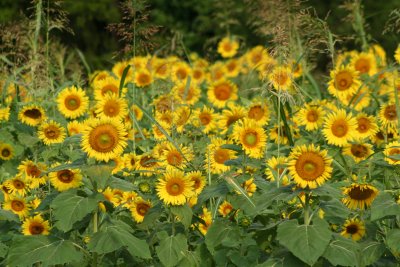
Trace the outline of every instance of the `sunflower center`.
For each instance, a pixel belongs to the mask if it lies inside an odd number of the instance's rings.
[[[353,78],[351,73],[347,71],[342,71],[336,74],[338,75],[335,76],[336,88],[340,91],[344,91],[346,90],[351,86],[353,82]]]
[[[243,139],[245,145],[251,147],[253,147],[257,145],[258,141],[258,136],[256,132],[249,132],[245,134],[244,139],[244,141]]]
[[[38,119],[42,117],[42,115],[41,111],[35,108],[31,109],[29,109],[24,112],[24,116],[34,119]]]
[[[187,73],[186,70],[185,70],[181,68],[182,69],[178,69],[176,73],[177,78],[181,80],[185,79],[187,77]]]
[[[149,84],[151,80],[149,75],[144,73],[143,73],[139,75],[138,78],[139,84],[145,85]]]
[[[324,173],[325,169],[325,164],[324,160],[322,156],[316,153],[312,152],[304,152],[304,153],[300,155],[295,164],[296,173],[297,172],[301,179],[308,181],[312,181],[317,179]]]
[[[257,121],[263,118],[264,114],[264,109],[259,105],[257,105],[250,108],[248,113],[248,117]]]
[[[140,203],[138,204],[136,209],[139,215],[144,216],[145,216],[145,215],[150,207],[148,204],[144,203]]]
[[[180,195],[184,190],[184,185],[182,181],[178,179],[172,179],[167,183],[166,187],[167,191],[170,195],[175,196]]]
[[[118,115],[120,112],[120,107],[118,102],[114,100],[109,100],[111,101],[107,101],[104,106],[103,109],[104,114],[109,117],[113,117],[118,116]]]
[[[307,112],[306,119],[307,117],[307,121],[311,122],[315,122],[317,121],[319,117],[317,112],[314,110],[310,110]]]
[[[65,106],[68,110],[74,110],[78,109],[80,105],[80,101],[79,97],[72,95],[71,96],[67,96],[64,102]]]
[[[359,118],[358,120],[358,124],[357,131],[361,133],[364,133],[368,131],[370,127],[370,121],[368,119],[364,118]]]
[[[226,127],[228,127],[243,117],[239,115],[231,115],[233,116],[229,116],[226,122]]]
[[[53,125],[49,125],[45,130],[44,128],[44,135],[49,139],[57,139],[59,137],[60,133],[60,132],[59,128]]]
[[[374,192],[372,189],[368,188],[362,188],[359,186],[355,186],[353,187],[352,187],[348,194],[351,199],[356,200],[364,200],[368,199],[372,196]]]
[[[231,95],[232,89],[229,85],[230,84],[221,84],[216,86],[215,85],[214,91],[215,97],[219,100],[224,101],[229,99]]]
[[[351,151],[352,155],[353,155],[358,158],[362,158],[368,155],[368,149],[364,146],[360,144],[353,144],[351,147]]]
[[[110,84],[106,85],[101,89],[102,96],[103,95],[104,96],[108,94],[109,93],[114,94],[118,94],[119,88],[114,85]]]
[[[11,155],[11,151],[7,148],[3,148],[1,152],[1,155],[6,158],[10,156]]]
[[[68,170],[63,170],[58,172],[57,171],[57,176],[58,180],[64,183],[68,183],[72,182],[74,177],[74,173],[72,171]]]
[[[354,224],[349,224],[351,225],[346,226],[346,232],[352,235],[357,233],[359,229],[358,230],[358,226]]]
[[[214,153],[214,159],[217,163],[222,164],[224,164],[224,162],[230,159],[229,153],[227,149],[216,149]]]
[[[233,48],[230,42],[226,42],[223,44],[223,48],[226,52],[230,52]]]
[[[38,223],[31,223],[29,227],[29,232],[33,235],[37,235],[41,234],[44,230],[44,228],[42,224]]]
[[[11,202],[11,206],[12,210],[16,211],[17,212],[22,211],[25,207],[24,203],[18,200],[14,200]]]
[[[386,107],[384,111],[384,115],[386,119],[391,121],[396,120],[397,120],[397,116],[396,107],[395,105],[390,105]]]
[[[13,186],[17,189],[21,189],[25,188],[25,183],[19,180],[14,180],[13,182]]]
[[[118,144],[119,139],[118,134],[118,130],[114,127],[113,126],[108,124],[103,124],[105,125],[100,125],[95,128],[90,132],[89,137],[89,143],[92,149],[93,149],[98,152],[102,152],[103,153],[112,151]]]
[[[231,61],[228,65],[227,63],[227,68],[229,72],[231,72],[236,69],[237,65],[235,61]]]
[[[342,137],[346,135],[348,131],[348,126],[345,120],[339,119],[341,120],[337,120],[332,124],[331,128],[333,135],[335,135],[337,137]]]
[[[201,113],[199,116],[200,121],[203,126],[204,124],[204,126],[209,124],[211,122],[211,118],[212,119],[210,114],[206,113]]]
[[[355,64],[355,69],[361,73],[361,74],[366,73],[368,73],[371,67],[370,62],[369,60],[365,59],[358,59]]]
[[[288,79],[289,78],[287,73],[283,71],[279,71],[278,73],[274,75],[274,79],[276,83],[280,86],[284,86],[286,83]]]
[[[232,206],[228,205],[226,205],[223,210],[223,214],[226,215],[228,215],[232,210],[233,209]]]
[[[32,177],[36,178],[40,176],[41,172],[37,166],[33,165],[27,167],[27,172],[26,170],[27,175]]]
[[[166,159],[169,164],[174,166],[178,166],[182,163],[183,159],[181,155],[178,151],[170,151],[167,155]]]
[[[195,182],[194,183],[193,187],[194,189],[198,189],[200,187],[201,183],[200,179],[196,178],[195,178],[191,180]]]
[[[157,164],[154,158],[149,156],[145,156],[140,159],[140,165],[146,168],[150,168],[156,165]]]
[[[186,99],[184,100],[189,101],[193,98],[194,94],[193,88],[191,86],[186,92],[186,87],[181,87],[179,90],[179,94],[181,98],[182,99]]]

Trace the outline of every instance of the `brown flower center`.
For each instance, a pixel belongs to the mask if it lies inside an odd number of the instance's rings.
[[[335,77],[335,87],[340,91],[344,91],[351,87],[353,80],[352,74],[348,71],[341,71],[337,73]]]
[[[388,105],[384,110],[384,116],[387,120],[392,121],[397,120],[397,116],[396,107],[393,103],[392,105]]]
[[[89,137],[89,143],[92,149],[93,149],[98,152],[104,153],[112,151],[117,145],[119,140],[118,133],[117,129],[112,126],[113,125],[103,124],[105,125],[100,125],[95,128],[90,132]]]
[[[29,109],[24,112],[24,116],[34,119],[40,119],[42,116],[42,114],[40,110],[35,108],[31,108],[33,109]]]
[[[352,155],[353,155],[358,158],[363,158],[367,156],[368,154],[368,148],[361,144],[352,144],[351,147],[351,151]]]
[[[215,150],[214,155],[214,159],[217,163],[222,164],[224,164],[224,162],[230,159],[229,151],[226,149],[218,148],[220,149]]]
[[[62,170],[57,172],[57,176],[58,180],[64,183],[71,183],[73,181],[74,177],[74,173],[72,171],[68,170]]]
[[[318,178],[324,173],[325,169],[325,164],[324,160],[322,156],[314,152],[304,152],[304,153],[300,155],[295,164],[295,168],[297,173],[300,177],[302,179],[308,181],[312,181],[317,179]]]
[[[358,226],[354,224],[349,224],[351,225],[346,226],[346,231],[347,233],[352,235],[357,233],[359,229],[358,230]]]
[[[349,192],[348,193],[349,197],[354,200],[365,200],[370,198],[374,193],[375,192],[371,189],[367,187],[368,188],[363,188],[359,186],[353,186]]]
[[[168,164],[175,166],[178,166],[182,164],[183,160],[183,158],[181,154],[177,151],[169,151],[166,157]]]
[[[257,121],[258,121],[263,118],[265,112],[261,105],[255,105],[257,106],[253,106],[249,109],[248,116],[248,117]]]
[[[214,87],[214,94],[217,99],[223,101],[225,101],[229,99],[231,95],[232,91],[232,89],[230,85],[226,83],[222,83]]]
[[[81,106],[80,105],[81,102],[79,97],[74,95],[70,95],[65,98],[64,104],[67,109],[72,111],[77,109]]]
[[[21,211],[25,208],[25,204],[21,201],[17,200],[12,200],[11,205],[12,210],[17,212]]]
[[[33,222],[29,226],[29,232],[33,235],[37,235],[42,234],[42,233],[44,230],[44,226],[42,224]]]
[[[43,131],[45,136],[49,139],[57,139],[60,135],[60,130],[57,126],[53,125],[48,125]]]
[[[346,135],[348,131],[348,125],[346,121],[342,119],[341,119],[334,121],[334,122],[331,127],[331,130],[334,136],[338,137],[342,137]]]

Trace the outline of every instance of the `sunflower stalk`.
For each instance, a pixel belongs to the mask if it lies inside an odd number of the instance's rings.
[[[98,211],[94,212],[92,220],[93,224],[93,234],[97,233],[98,231],[98,212],[96,212]],[[97,252],[93,252],[93,262],[92,266],[97,267],[98,260],[98,256]]]

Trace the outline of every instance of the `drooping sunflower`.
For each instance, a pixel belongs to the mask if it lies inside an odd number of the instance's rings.
[[[270,119],[270,114],[268,106],[260,100],[254,100],[252,104],[248,107],[247,112],[247,118],[251,119],[255,121],[260,125],[263,125],[261,126],[267,125]]]
[[[56,101],[57,103],[58,109],[63,116],[69,119],[75,119],[85,114],[88,108],[89,104],[89,99],[83,90],[74,86],[65,88],[61,91],[57,97]]]
[[[290,180],[289,180],[288,176],[285,172],[284,174],[285,169],[287,169],[288,158],[280,156],[281,157],[273,157],[267,160],[266,163],[267,167],[265,169],[265,173],[267,177],[267,179],[271,181],[275,181],[278,177],[280,180],[282,185],[284,186],[288,185]]]
[[[390,129],[378,129],[378,130],[375,135],[372,136],[372,141],[378,146],[384,143],[391,142],[397,140],[399,137],[399,133],[398,135],[397,129],[392,129],[388,128]]]
[[[187,177],[184,172],[176,169],[172,169],[166,171],[162,178],[159,179],[156,188],[158,197],[167,205],[182,205],[186,203],[188,198],[193,195],[193,186],[194,182]]]
[[[68,122],[67,127],[68,135],[70,136],[82,133],[83,129],[84,129],[84,125],[82,123],[75,120],[73,121]]]
[[[353,68],[349,66],[344,66],[342,65],[331,71],[330,75],[331,79],[328,84],[328,92],[333,96],[340,98],[345,98],[345,99],[349,96],[353,96],[361,86],[361,81],[359,78],[359,73]]]
[[[4,186],[7,188],[7,192],[10,194],[17,194],[23,197],[28,193],[30,189],[29,186],[29,181],[24,177],[20,175],[18,175],[13,178],[5,181],[3,185]]]
[[[29,215],[30,207],[29,205],[24,198],[18,195],[9,195],[9,197],[3,204],[3,208],[4,210],[8,210],[18,215],[21,219],[26,217]]]
[[[374,135],[378,132],[378,126],[377,126],[375,117],[367,115],[368,114],[363,113],[359,113],[356,118],[357,122],[357,127],[356,129],[357,133],[356,137],[357,139],[361,139],[368,138]]]
[[[367,74],[371,76],[377,73],[377,63],[374,55],[375,54],[362,52],[363,53],[358,53],[353,56],[350,62],[350,63],[354,68],[356,70],[361,74]]]
[[[348,143],[348,142],[353,140],[356,136],[357,120],[349,114],[346,114],[346,110],[338,110],[337,112],[331,113],[327,115],[325,120],[324,127],[322,131],[328,143],[334,145],[342,147]]]
[[[219,214],[223,216],[223,217],[227,217],[233,210],[233,208],[232,204],[225,200],[219,207],[218,210]]]
[[[232,144],[228,141],[218,137],[213,137],[210,144],[207,146],[205,163],[204,167],[208,170],[209,169],[211,173],[216,174],[220,174],[229,170],[230,170],[230,166],[225,165],[224,162],[234,159],[236,156],[236,152],[232,150],[220,147],[226,144]]]
[[[231,37],[224,37],[218,44],[217,52],[224,58],[230,58],[236,55],[237,51],[239,47],[239,43]]]
[[[392,165],[399,165],[400,163],[400,142],[396,141],[386,144],[384,152],[385,157],[385,161]]]
[[[181,145],[179,145],[179,151],[173,144],[168,142],[164,148],[163,154],[161,155],[159,159],[163,165],[169,167],[173,167],[182,169],[186,167],[187,163],[191,161],[194,157],[193,152],[189,147]]]
[[[364,223],[358,219],[349,219],[351,220],[346,220],[346,221],[343,226],[343,230],[341,233],[341,235],[347,238],[352,238],[352,240],[357,241],[361,239],[365,234],[366,230]]]
[[[398,123],[398,118],[396,104],[394,103],[388,103],[384,105],[383,105],[380,110],[379,113],[379,119],[381,123],[382,127],[387,128],[396,128]]]
[[[246,118],[241,121],[235,123],[232,136],[235,141],[243,147],[246,154],[253,158],[262,158],[264,150],[266,145],[266,141],[267,137],[264,129],[260,126],[253,120],[252,120]]]
[[[140,197],[137,197],[133,202],[130,208],[131,214],[134,220],[138,223],[144,222],[143,221],[145,216],[149,209],[152,207],[151,202],[145,200]]]
[[[242,106],[231,102],[227,104],[227,108],[222,109],[222,113],[219,117],[218,124],[218,128],[221,129],[221,134],[225,134],[229,129],[230,126],[236,124],[234,123],[244,118],[247,114],[246,109]]]
[[[316,188],[325,182],[331,176],[332,170],[331,163],[332,165],[332,158],[328,156],[327,150],[320,150],[320,148],[315,146],[312,144],[308,146],[304,145],[294,147],[291,152],[288,161],[288,169],[290,174],[299,187],[304,188],[308,187],[308,188],[312,189]]]
[[[141,70],[137,70],[136,69],[134,83],[135,81],[136,86],[140,87],[144,87],[150,85],[153,81],[153,77],[151,73],[146,69],[139,69]]]
[[[351,144],[348,144],[343,147],[343,154],[345,155],[349,155],[357,163],[365,159],[372,154],[373,154],[372,145],[367,143],[355,143]]]
[[[194,182],[193,187],[195,195],[199,195],[202,191],[206,184],[206,182],[205,178],[200,171],[192,171],[188,173],[187,174],[187,178],[193,181]]]
[[[28,105],[24,107],[23,107],[18,114],[18,117],[21,122],[31,126],[36,126],[38,125],[47,118],[45,112],[43,108],[37,105]]]
[[[34,163],[34,162],[30,160],[26,160],[21,162],[22,163],[18,166],[19,174],[20,175],[21,175],[26,179],[29,184],[31,189],[37,188],[38,187],[46,183],[47,176],[43,174],[46,171],[47,167],[45,164],[41,163]]]
[[[349,186],[344,188],[343,189],[343,193],[344,197],[341,201],[350,209],[365,209],[371,206],[371,204],[379,192],[378,189],[373,186],[369,184],[358,184],[354,183]]]
[[[118,80],[113,77],[108,77],[103,80],[94,83],[93,88],[94,86],[94,97],[96,100],[100,100],[105,96],[109,94],[112,94],[118,96],[119,94],[119,87],[120,83],[119,80]],[[121,96],[124,96],[126,91],[127,91],[125,87],[121,92]]]
[[[50,145],[54,144],[61,143],[63,142],[66,136],[66,132],[65,128],[61,126],[58,122],[51,120],[43,123],[39,126],[38,131],[38,137],[43,141],[45,145]]]
[[[305,126],[306,131],[313,131],[319,129],[322,125],[324,121],[325,113],[326,113],[322,107],[318,105],[311,104],[307,104],[302,108],[301,108],[297,115],[297,120],[298,118],[299,125]]]
[[[202,131],[206,134],[216,129],[218,116],[215,112],[211,107],[203,106],[203,108],[201,109],[197,109],[193,112],[192,121],[193,125],[197,127],[202,127]]]
[[[127,145],[127,133],[122,123],[117,120],[105,117],[104,118],[92,119],[86,122],[86,126],[83,132],[82,140],[81,145],[82,149],[87,153],[89,157],[92,157],[100,161],[104,161],[108,162],[109,160],[118,156],[123,153],[124,149]]]
[[[78,169],[65,169],[55,172],[51,172],[49,175],[49,179],[51,183],[57,190],[61,192],[73,188],[78,188],[82,183],[82,175],[80,170]]]
[[[269,80],[272,84],[273,88],[278,91],[285,91],[289,90],[293,83],[293,76],[292,72],[290,68],[286,66],[275,66],[272,71],[269,75]]]
[[[207,93],[208,99],[215,107],[222,108],[225,106],[228,101],[233,101],[237,100],[238,96],[237,95],[237,87],[234,83],[230,81],[225,79],[222,79],[216,82],[215,82],[209,86]]]
[[[108,94],[96,103],[96,112],[99,117],[106,117],[121,120],[128,115],[128,106],[127,101],[123,98],[121,98],[113,94]]]
[[[31,217],[25,219],[22,225],[22,233],[25,235],[49,235],[50,226],[49,225],[49,221],[43,219],[41,215],[39,213],[37,216]]]
[[[14,149],[12,145],[5,143],[1,143],[0,141],[0,159],[6,161],[11,160],[14,156]]]
[[[177,96],[180,100],[182,104],[195,105],[193,104],[197,103],[201,95],[201,89],[194,84],[192,82],[189,86],[185,83],[177,83],[172,89],[173,94],[176,94]]]

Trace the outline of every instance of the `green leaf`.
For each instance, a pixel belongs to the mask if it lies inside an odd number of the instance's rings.
[[[226,183],[218,183],[220,184],[215,184],[207,186],[198,197],[198,203],[203,203],[207,200],[214,197],[219,197],[224,196],[229,192],[229,188]]]
[[[111,173],[114,167],[110,165],[97,165],[93,166],[90,166],[82,168],[82,172],[87,176],[93,181],[97,184],[95,189],[105,189],[107,186],[109,182],[110,176],[111,178]]]
[[[219,147],[222,147],[220,148],[231,150],[238,152],[242,151],[242,150],[241,146],[233,144],[225,144]]]
[[[74,262],[78,262],[82,260],[83,256],[82,252],[76,249],[72,241],[46,236],[25,236],[14,239],[12,243],[6,261],[11,266],[32,266],[34,263],[41,262],[41,266],[45,266],[69,263]]]
[[[358,250],[359,248],[357,243],[350,239],[343,237],[339,235],[335,235],[335,238],[329,244],[323,256],[333,265],[335,266],[339,265],[344,266],[355,266],[358,260],[358,255],[359,251]]]
[[[23,132],[19,132],[21,133],[18,133],[18,139],[21,144],[25,146],[32,147],[37,143],[40,141],[37,137],[33,136]]]
[[[400,229],[393,229],[389,231],[386,236],[386,243],[392,252],[396,253],[400,253]]]
[[[8,250],[8,248],[5,244],[1,243],[0,244],[0,258],[4,258],[7,254]]]
[[[171,212],[179,218],[182,223],[185,227],[185,228],[189,228],[189,227],[191,224],[193,213],[191,208],[186,204],[187,205],[179,206],[172,206],[171,208]]]
[[[208,249],[212,255],[215,255],[216,251],[216,247],[224,242],[225,242],[225,245],[229,245],[231,243],[229,239],[234,239],[238,240],[240,238],[236,237],[239,235],[238,229],[236,229],[232,227],[225,221],[220,220],[218,221],[214,221],[211,225],[207,232],[205,239],[205,242]]]
[[[98,206],[98,202],[104,200],[104,195],[97,193],[87,197],[79,196],[76,190],[69,190],[58,195],[53,201],[51,206],[54,210],[54,216],[57,221],[55,225],[59,229],[66,232],[72,229],[74,223],[83,219],[87,215],[95,210]]]
[[[400,205],[396,203],[390,194],[384,192],[380,192],[376,198],[372,203],[371,208],[371,219],[372,221],[380,219],[387,216],[395,216],[400,214]]]
[[[150,249],[145,240],[139,239],[131,234],[132,230],[130,226],[121,221],[113,220],[101,226],[100,231],[94,234],[90,241],[88,245],[88,249],[93,252],[101,254],[112,252],[117,250],[121,248],[126,248],[131,255],[134,256],[145,259],[151,259]]]
[[[111,177],[110,182],[110,186],[111,188],[120,189],[126,191],[133,191],[135,188],[131,182],[119,178],[113,177]]]
[[[377,242],[368,242],[370,243],[363,244],[361,251],[361,256],[362,256],[361,260],[362,264],[360,265],[365,266],[370,265],[377,261],[381,256],[386,249],[385,245],[381,243]]]
[[[277,233],[277,238],[280,243],[287,248],[297,257],[308,264],[313,265],[324,252],[331,238],[331,232],[328,223],[323,220],[315,218],[313,221],[313,225],[299,225],[297,220],[291,220],[283,222],[278,226]]]
[[[4,220],[9,221],[20,222],[20,221],[17,215],[11,212],[12,211],[4,210],[0,208],[0,221]]]
[[[160,245],[156,247],[156,251],[157,255],[162,263],[167,267],[172,266],[176,266],[183,257],[188,249],[187,240],[183,234],[180,233],[175,236],[171,236],[164,238],[160,241]]]
[[[321,208],[325,213],[325,215],[328,219],[329,217],[334,218],[341,218],[346,219],[350,213],[349,209],[339,200],[337,199],[332,199],[328,201],[321,201]]]

